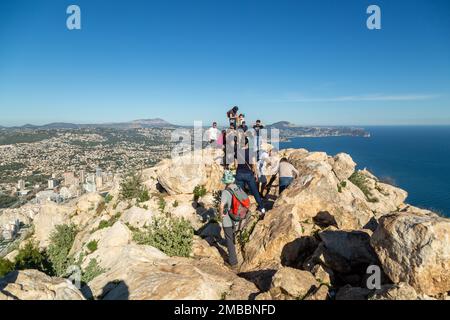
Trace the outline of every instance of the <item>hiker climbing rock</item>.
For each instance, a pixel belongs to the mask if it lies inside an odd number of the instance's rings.
[[[280,160],[279,169],[279,194],[280,194],[291,184],[295,177],[299,176],[299,172],[292,164],[288,162],[287,158],[283,158]]]
[[[236,184],[243,189],[247,186],[254,197],[258,205],[257,210],[264,214],[265,214],[265,210],[264,205],[259,193],[258,188],[256,183],[258,179],[255,157],[250,151],[248,138],[244,138],[244,147],[239,146],[238,151],[236,155],[237,159]]]
[[[245,192],[235,184],[235,178],[230,171],[226,170],[223,176],[222,181],[225,187],[221,194],[221,202],[219,210],[222,217],[222,226],[224,231],[226,243],[228,250],[229,260],[229,264],[234,271],[237,271],[238,263],[235,246],[235,238],[236,226],[240,230],[241,223],[246,217],[250,204],[249,198]]]

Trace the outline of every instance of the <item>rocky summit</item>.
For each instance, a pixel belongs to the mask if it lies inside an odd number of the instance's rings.
[[[167,159],[141,172],[138,193],[124,193],[126,176],[112,188],[107,196],[92,192],[60,204],[50,202],[5,210],[0,216],[0,228],[3,234],[15,228],[27,225],[27,232],[1,251],[0,299],[211,299],[356,300],[448,299],[450,288],[450,220],[431,212],[405,204],[407,192],[381,181],[366,170],[355,170],[356,164],[349,155],[342,153],[334,156],[302,149],[281,150],[276,157],[286,157],[300,173],[288,189],[278,196],[276,185],[266,199],[267,212],[263,220],[252,213],[236,240],[239,263],[238,271],[228,268],[226,247],[217,211],[223,170],[221,164],[222,150],[204,149],[199,153],[186,155],[176,159]],[[257,211],[252,197],[251,212]]]

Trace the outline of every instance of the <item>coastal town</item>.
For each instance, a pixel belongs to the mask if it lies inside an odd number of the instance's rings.
[[[77,197],[86,192],[91,192],[107,190],[111,187],[115,177],[133,169],[137,170],[151,166],[169,155],[171,130],[162,128],[141,128],[133,130],[124,130],[93,128],[87,128],[74,130],[68,129],[42,130],[12,130],[1,132],[9,137],[9,144],[0,145],[0,208],[11,207],[17,207],[28,201],[40,202],[47,199],[58,202]]]

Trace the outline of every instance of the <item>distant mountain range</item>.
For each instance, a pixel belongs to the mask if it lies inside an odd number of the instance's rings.
[[[43,130],[58,129],[70,129],[93,128],[103,128],[126,129],[151,128],[174,128],[178,126],[172,124],[164,120],[159,118],[153,119],[143,119],[135,120],[127,122],[111,123],[91,124],[79,124],[59,122],[51,123],[43,125],[38,125],[26,124],[22,126],[6,127],[0,126],[0,128],[7,129],[39,129]]]
[[[26,124],[22,126],[8,127],[0,126],[0,129],[5,130],[19,130],[23,129],[36,130],[67,129],[100,128],[122,129],[124,130],[146,128],[192,128],[192,126],[181,126],[172,124],[160,118],[155,118],[153,119],[142,119],[125,122],[112,123],[90,124],[79,124],[59,122],[51,123],[43,125],[38,125]],[[287,121],[281,121],[266,126],[267,129],[272,129],[274,128],[280,130],[280,134],[285,138],[296,137],[310,137],[333,136],[341,136],[345,135],[350,136],[371,136],[364,129],[351,127],[325,126],[298,126]]]

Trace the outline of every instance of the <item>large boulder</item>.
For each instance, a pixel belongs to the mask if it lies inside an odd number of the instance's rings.
[[[198,260],[183,258],[169,258],[158,250],[148,246],[130,245],[122,248],[122,252],[115,256],[114,263],[110,264],[108,270],[91,281],[86,288],[93,297],[110,300],[122,299],[139,300],[174,300],[191,299],[198,300],[227,298],[232,299],[247,299],[259,290],[251,283],[238,277],[224,266],[209,259],[202,259]]]
[[[131,226],[135,228],[140,228],[145,227],[150,225],[155,215],[151,210],[148,210],[141,208],[133,206],[133,207],[125,211],[120,218],[120,221]]]
[[[369,296],[369,300],[416,300],[420,298],[414,288],[405,283],[400,283],[392,285],[391,284],[383,285],[380,289],[375,291],[374,293]]]
[[[71,220],[75,225],[80,226],[84,226],[90,222],[93,218],[99,215],[105,206],[104,199],[100,194],[96,193],[87,193],[79,198],[76,205],[76,212],[74,216],[73,216]]]
[[[298,299],[304,299],[308,295],[313,293],[319,288],[319,284],[313,275],[309,272],[288,267],[283,267],[277,271],[273,277],[270,292],[272,298],[277,299],[289,298]]]
[[[15,271],[10,273],[0,280],[0,300],[84,300],[84,298],[80,291],[68,280],[49,276],[37,270],[24,270],[22,271]]]
[[[220,190],[223,186],[221,182],[221,178],[223,173],[223,167],[219,164],[222,158],[220,150],[212,149],[206,149],[201,152],[195,154],[191,153],[173,159],[169,162],[164,163],[165,170],[161,170],[157,172],[157,178],[159,183],[170,195],[181,194],[192,194],[195,187],[199,185],[204,185],[207,191],[211,191]]]
[[[70,216],[74,213],[75,209],[73,206],[58,205],[52,202],[46,202],[41,208],[39,212],[36,216],[33,223],[34,227],[34,236],[33,234],[35,240],[41,248],[45,248],[49,245],[50,239],[51,234],[57,225],[67,224]]]
[[[394,283],[405,282],[411,286],[419,293],[434,295],[450,291],[450,220],[431,213],[410,211],[398,212],[383,216],[379,221],[379,225],[371,239],[371,243],[377,254],[385,272]]]
[[[377,256],[370,244],[371,231],[365,230],[334,230],[336,231],[327,230],[319,233],[319,236],[323,243],[327,251],[335,255],[338,255],[344,259],[345,259],[352,269],[361,269],[365,270],[368,265],[378,264]]]
[[[263,220],[258,223],[244,249],[244,272],[259,268],[264,265],[273,269],[277,269],[281,262],[286,257],[291,260],[301,253],[299,246],[302,242],[297,239],[306,237],[317,231],[317,227],[325,227],[332,225],[340,229],[362,229],[374,218],[373,214],[362,191],[350,182],[344,187],[338,188],[340,181],[336,176],[326,154],[318,152],[308,153],[303,150],[298,152],[294,151],[289,153],[289,159],[298,170],[300,174],[275,202],[273,209],[268,212]]]
[[[405,205],[404,203],[408,195],[406,191],[392,185],[382,182],[376,177],[371,173],[366,169],[358,171],[365,179],[365,185],[370,194],[370,201],[368,201],[368,205],[374,213],[377,218],[385,214],[396,211]]]
[[[351,157],[347,154],[343,153],[339,153],[333,158],[332,165],[333,170],[339,180],[345,180],[349,178],[353,173],[355,170],[356,164]]]

